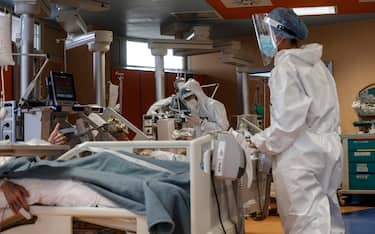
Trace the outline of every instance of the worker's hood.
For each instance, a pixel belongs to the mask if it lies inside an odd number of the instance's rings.
[[[207,103],[210,99],[204,92],[197,81],[193,79],[191,79],[185,83],[181,88],[181,92],[179,93],[184,93],[186,94],[188,92],[195,95],[197,98],[200,111],[201,112],[207,113],[208,111],[206,105]],[[181,98],[182,99],[185,97],[187,97],[187,95]]]
[[[322,45],[315,43],[311,44],[305,45],[299,48],[293,49],[288,49],[282,50],[278,52],[275,58],[275,66],[276,66],[281,63],[283,59],[289,56],[293,56],[309,64],[313,65],[320,61],[322,56],[322,49],[323,51]]]

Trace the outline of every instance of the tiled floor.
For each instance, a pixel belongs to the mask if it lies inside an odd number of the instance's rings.
[[[273,216],[271,216],[262,221],[254,221],[250,218],[249,217],[246,221],[246,227],[245,225],[246,234],[283,234],[281,223],[279,217]]]
[[[255,221],[250,218],[249,217],[246,221],[246,234],[283,234],[282,228],[280,220],[278,216],[272,216],[270,217],[269,217],[263,221]],[[369,207],[361,207],[357,206],[353,207],[347,206],[349,207],[342,207],[342,212],[350,212],[366,209]]]

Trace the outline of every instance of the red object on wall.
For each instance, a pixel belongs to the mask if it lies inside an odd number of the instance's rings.
[[[200,83],[200,85],[210,84],[209,83],[207,75],[202,75],[196,74],[195,76],[194,74],[194,79]]]
[[[141,94],[140,83],[140,71],[125,70],[125,75],[123,83],[123,89],[124,91],[122,99],[123,99],[123,112],[122,114],[130,121],[138,127],[141,127],[142,124],[141,119],[139,114],[141,111],[141,102],[140,98],[142,93]]]
[[[165,93],[167,97],[170,96],[175,93],[174,86],[174,81],[176,80],[177,74],[175,73],[165,73],[165,77],[166,83]]]
[[[14,99],[13,90],[13,66],[8,66],[7,71],[4,71],[4,75],[5,91],[5,100],[12,100]],[[1,88],[1,84],[2,85],[0,81],[0,86]]]
[[[149,108],[156,100],[156,92],[155,83],[154,72],[144,71],[140,71],[140,87],[141,91],[140,102],[141,107],[140,118],[142,119],[143,114],[145,114]]]

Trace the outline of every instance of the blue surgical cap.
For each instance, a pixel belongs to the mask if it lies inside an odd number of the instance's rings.
[[[268,17],[278,22],[283,25],[286,29],[277,28],[273,28],[277,34],[278,33],[281,36],[285,38],[292,39],[296,39],[305,40],[308,36],[308,31],[307,27],[304,22],[300,19],[292,9],[291,9],[279,7],[274,9],[268,14]]]

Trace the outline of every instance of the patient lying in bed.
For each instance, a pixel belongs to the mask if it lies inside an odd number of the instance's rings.
[[[185,162],[173,162],[148,159],[129,153],[130,161],[103,152],[89,157],[66,161],[37,161],[32,158],[18,158],[11,161],[0,168],[0,178],[9,178],[0,186],[3,192],[0,196],[0,206],[4,207],[8,201],[11,208],[17,212],[21,206],[27,210],[29,204],[39,204],[65,206],[87,206],[120,207],[140,215],[145,215],[150,232],[177,233],[190,233],[190,227],[190,204],[189,191],[190,187],[189,172],[189,164]]]
[[[2,188],[5,188],[6,192],[0,194],[0,208],[4,208],[8,207],[8,202],[4,193],[8,194],[13,194],[16,199],[12,199],[9,205],[11,207],[23,207],[25,203],[27,205],[25,209],[28,209],[28,205],[41,204],[50,206],[73,207],[118,207],[116,204],[92,189],[88,187],[82,182],[70,180],[53,180],[31,179],[24,178],[26,179],[17,179],[9,180],[5,183],[14,184],[12,185],[3,185]],[[19,204],[18,200],[22,200],[21,204]],[[26,190],[22,191],[22,186]],[[26,197],[22,197],[25,193]]]

